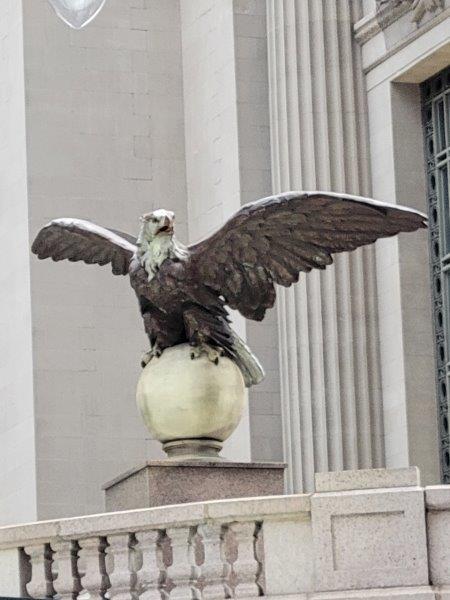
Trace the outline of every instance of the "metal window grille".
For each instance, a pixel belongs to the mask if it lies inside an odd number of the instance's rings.
[[[422,108],[427,178],[427,187],[429,214],[429,235],[435,341],[436,378],[439,424],[441,474],[443,483],[450,483],[449,413],[448,408],[448,392],[450,384],[450,212],[449,183],[450,161],[450,67],[421,84]]]

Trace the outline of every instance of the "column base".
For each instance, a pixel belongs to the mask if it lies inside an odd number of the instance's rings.
[[[167,455],[169,460],[179,460],[222,461],[227,460],[219,455],[224,443],[217,440],[205,438],[189,438],[176,440],[163,443],[163,450]]]

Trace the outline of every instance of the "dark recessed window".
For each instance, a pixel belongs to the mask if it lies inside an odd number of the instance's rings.
[[[428,188],[430,261],[433,285],[431,290],[434,309],[436,372],[438,412],[440,416],[440,458],[443,483],[450,483],[450,458],[449,451],[450,443],[448,427],[449,423],[447,391],[450,371],[450,201],[449,193],[450,153],[450,67],[422,84],[422,109],[425,143],[425,151]]]

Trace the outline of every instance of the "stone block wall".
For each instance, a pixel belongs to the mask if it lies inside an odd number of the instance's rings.
[[[29,253],[30,242],[40,228],[52,218],[74,216],[133,233],[139,229],[138,215],[161,206],[176,211],[177,236],[184,242],[193,241],[216,228],[244,202],[270,193],[270,171],[265,52],[265,1],[195,2],[172,0],[109,0],[97,18],[82,31],[71,30],[56,17],[47,0],[34,0],[18,6],[9,1],[2,5],[2,83],[0,119],[4,125],[1,149],[5,170],[1,233],[2,255],[10,257],[9,247],[19,240],[20,244],[4,270],[7,276],[2,338],[8,351],[2,352],[2,444],[9,468],[1,472],[0,521],[5,522],[96,512],[102,508],[101,483],[147,459],[161,457],[160,445],[149,438],[136,410],[134,397],[141,353],[148,348],[135,298],[125,278],[111,276],[109,268],[38,260]],[[254,458],[282,459],[276,324],[274,311],[269,321],[246,332],[243,319],[235,314],[235,327],[265,363],[269,377],[250,399]],[[225,451],[230,458],[251,459],[249,413]]]
[[[28,172],[29,235],[33,236],[48,220],[60,216],[75,216],[137,234],[140,214],[161,207],[175,211],[178,236],[187,242],[187,223],[180,27],[178,1],[109,0],[100,14],[85,30],[73,31],[56,18],[46,0],[24,2],[24,21]],[[136,300],[126,278],[112,276],[109,268],[62,262],[56,264],[30,257],[33,322],[34,396],[36,418],[37,500],[39,518],[95,512],[102,509],[101,483],[149,457],[162,456],[159,443],[152,441],[135,408],[135,390],[141,353],[148,348]]]

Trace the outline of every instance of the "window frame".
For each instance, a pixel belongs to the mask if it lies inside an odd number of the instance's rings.
[[[421,84],[422,116],[423,124],[427,182],[427,196],[429,212],[429,248],[432,289],[432,298],[434,329],[436,377],[436,393],[438,408],[441,479],[443,483],[450,483],[450,456],[448,391],[450,387],[450,210],[449,184],[450,170],[450,66]],[[442,115],[438,108],[442,105]]]

